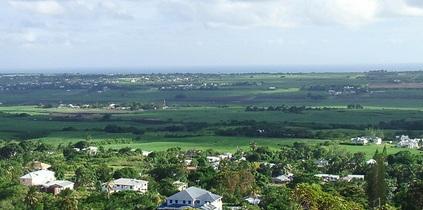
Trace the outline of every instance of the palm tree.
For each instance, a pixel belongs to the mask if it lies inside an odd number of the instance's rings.
[[[25,198],[25,201],[24,201],[28,208],[29,209],[35,209],[41,198],[41,197],[36,187],[32,186],[31,186],[28,191]]]
[[[77,210],[78,208],[78,201],[73,191],[68,189],[64,189],[60,194],[60,204],[61,210]]]

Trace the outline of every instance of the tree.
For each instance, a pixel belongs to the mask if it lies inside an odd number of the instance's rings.
[[[293,202],[292,195],[292,193],[289,188],[283,187],[269,187],[264,191],[262,199],[260,203],[260,207],[265,210],[278,210],[282,209],[287,210],[298,210],[302,208],[297,204],[298,203]]]
[[[300,204],[304,209],[313,210],[364,210],[363,206],[354,202],[345,200],[344,198],[322,191],[320,185],[314,184],[300,184],[295,188],[294,193],[294,197],[296,201],[300,203]]]
[[[5,146],[0,148],[0,159],[8,159],[15,156],[23,151],[21,147],[17,144],[15,143],[11,143],[6,145]]]
[[[59,206],[61,210],[77,210],[78,208],[78,199],[77,199],[75,194],[72,190],[68,189],[66,189],[62,191],[59,196]]]
[[[387,184],[385,178],[386,171],[385,167],[386,147],[384,147],[383,153],[376,151],[373,158],[376,162],[375,164],[371,165],[369,170],[366,176],[367,186],[368,203],[371,208],[380,207],[386,204],[387,198]]]
[[[30,187],[25,197],[25,203],[28,209],[36,209],[39,204],[40,204],[41,196],[39,192],[38,193],[37,188],[32,186],[33,187]]]
[[[401,203],[402,209],[405,210],[419,210],[423,209],[423,181],[419,180],[412,183],[410,185]]]
[[[88,141],[80,141],[78,142],[73,145],[75,149],[76,148],[77,148],[81,150],[90,146]]]
[[[113,177],[114,178],[116,179],[121,178],[138,178],[139,176],[138,172],[133,168],[127,167],[120,169],[114,172]]]
[[[80,187],[90,187],[94,186],[95,182],[97,181],[96,178],[95,171],[91,168],[83,166],[80,166],[75,172],[75,181],[77,186]]]

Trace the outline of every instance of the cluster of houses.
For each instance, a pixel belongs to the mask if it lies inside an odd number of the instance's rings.
[[[407,135],[402,135],[400,136],[396,136],[397,141],[398,139],[397,147],[406,148],[415,149],[419,149],[420,147],[420,143],[423,143],[423,140],[421,139],[414,138],[414,139],[411,138]]]
[[[48,164],[37,161],[31,162],[31,167],[32,171],[20,177],[20,183],[27,186],[34,186],[38,187],[42,191],[50,192],[56,195],[60,193],[63,190],[68,189],[73,190],[74,186],[73,182],[65,180],[56,180],[55,172],[48,170],[51,166]]]
[[[397,143],[396,145],[397,147],[413,149],[419,149],[423,143],[423,139],[413,138],[411,138],[407,135],[403,135],[399,136],[396,136]],[[351,142],[352,144],[361,145],[366,145],[372,143],[378,145],[382,144],[382,140],[380,137],[370,136],[360,136],[362,137],[357,137],[351,138]],[[392,141],[388,142],[392,144]]]
[[[188,183],[177,181],[172,184],[179,190],[179,192],[167,198],[165,203],[158,208],[160,210],[179,210],[193,208],[205,210],[222,210],[222,196],[214,194],[206,190],[195,187],[188,187]],[[53,193],[54,195],[58,195],[62,191],[66,189],[73,190],[74,188],[74,183],[66,180],[56,180],[55,172],[48,170],[51,166],[48,164],[37,161],[35,161],[30,164],[32,171],[20,177],[20,183],[27,186],[36,186],[42,191]],[[109,193],[124,191],[133,191],[141,193],[146,193],[148,190],[148,181],[128,178],[119,178],[103,184],[102,186],[102,190]]]
[[[324,182],[328,182],[343,181],[350,182],[354,180],[364,180],[364,175],[347,175],[343,177],[339,176],[340,175],[326,174],[315,174],[314,176],[319,178]],[[294,174],[290,173],[282,175],[280,175],[272,178],[272,183],[277,184],[286,184],[292,181],[294,177]]]
[[[361,137],[357,137],[351,138],[351,143],[353,144],[362,145],[366,145],[370,143],[372,143],[378,145],[382,144],[382,138],[374,136],[363,136]]]

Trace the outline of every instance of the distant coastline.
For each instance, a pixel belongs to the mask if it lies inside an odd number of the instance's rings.
[[[346,65],[268,65],[230,66],[177,66],[173,67],[169,66],[163,67],[106,67],[102,68],[98,67],[88,68],[54,68],[14,69],[0,69],[0,74],[41,73],[70,73],[93,74],[133,74],[166,73],[221,73],[225,74],[230,73],[333,73],[340,72],[338,73],[355,72],[365,72],[377,70],[396,71],[419,71],[423,70],[423,63],[421,64],[368,64]]]

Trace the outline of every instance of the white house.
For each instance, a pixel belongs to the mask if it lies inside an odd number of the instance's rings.
[[[344,177],[343,176],[342,180],[349,182],[353,180],[364,180],[364,175],[348,175]]]
[[[57,180],[53,181],[49,181],[45,183],[42,185],[45,190],[45,191],[53,193],[55,195],[59,194],[62,190],[68,189],[73,190],[74,188],[74,183],[69,181],[63,180]]]
[[[340,176],[339,175],[325,174],[315,174],[317,175],[313,175],[320,178],[325,182],[329,182],[336,181],[340,179]]]
[[[416,148],[416,149],[420,148],[419,143],[422,140],[420,139],[412,139],[408,137],[410,136],[404,135],[403,135],[395,137],[400,141],[397,143],[397,147],[409,148],[412,149]]]
[[[376,164],[376,160],[372,159],[368,159],[370,160],[366,161],[366,165],[367,164],[369,165]]]
[[[52,171],[46,170],[39,170],[37,171],[31,172],[21,177],[20,178],[20,183],[27,186],[37,186],[42,185],[50,181],[52,181],[56,180],[55,175],[56,174]]]
[[[382,144],[382,139],[380,137],[366,136],[362,136],[364,137],[359,137],[351,138],[351,142],[354,144],[365,145],[369,143],[373,143],[378,145]]]
[[[217,195],[205,190],[195,187],[190,187],[185,190],[177,193],[167,198],[165,203],[158,208],[158,210],[179,210],[191,208],[209,210],[222,210],[222,196]]]
[[[356,138],[351,138],[351,142],[352,144],[367,145],[369,141],[368,140],[367,138],[361,137],[354,137]]]
[[[103,189],[104,191],[115,192],[130,190],[131,191],[135,191],[143,193],[147,192],[148,188],[148,181],[133,179],[124,178],[120,178],[104,184]]]
[[[248,202],[249,204],[256,205],[260,204],[261,200],[259,196],[251,196],[244,199],[244,200]]]
[[[287,173],[289,174],[281,175],[276,177],[272,177],[272,182],[277,184],[281,184],[291,182],[293,179],[293,174],[291,173]]]

